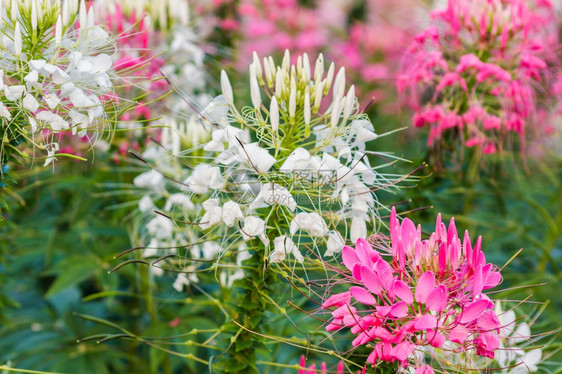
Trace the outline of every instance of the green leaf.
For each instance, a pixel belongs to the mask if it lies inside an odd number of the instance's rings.
[[[96,261],[92,261],[90,259],[86,261],[75,262],[61,271],[54,282],[49,288],[45,296],[48,299],[57,293],[69,287],[77,285],[91,276],[100,270],[99,265]]]

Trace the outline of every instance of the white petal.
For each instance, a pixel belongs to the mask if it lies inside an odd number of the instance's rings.
[[[29,111],[32,112],[36,112],[39,107],[39,103],[38,102],[34,96],[28,93],[24,98],[22,102],[24,108]]]

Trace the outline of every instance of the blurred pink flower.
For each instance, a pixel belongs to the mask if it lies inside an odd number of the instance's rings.
[[[556,18],[552,4],[547,0],[449,0],[446,9],[432,12],[432,25],[417,35],[403,59],[402,69],[396,81],[398,91],[404,103],[415,110],[414,125],[419,127],[428,126],[430,130],[427,142],[429,146],[439,144],[444,133],[455,132],[467,147],[478,147],[487,155],[503,149],[508,135],[513,134],[518,138],[522,152],[529,135],[544,126],[537,119],[538,113],[546,107],[545,102],[547,98],[542,87],[552,85],[549,75],[552,66],[559,66],[554,52],[558,42],[555,36]],[[435,108],[439,108],[441,116],[429,116]]]

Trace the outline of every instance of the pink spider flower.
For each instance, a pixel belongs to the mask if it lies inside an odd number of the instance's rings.
[[[492,357],[500,342],[499,334],[500,322],[494,311],[494,302],[482,292],[499,284],[502,279],[498,270],[494,265],[487,263],[481,248],[481,236],[473,245],[466,231],[463,240],[459,239],[453,218],[447,228],[438,215],[435,230],[428,239],[421,239],[421,228],[406,218],[400,224],[393,207],[390,219],[390,244],[378,237],[378,243],[392,256],[391,260],[375,249],[364,239],[359,239],[354,248],[344,247],[342,253],[343,264],[351,273],[347,280],[353,284],[348,291],[333,295],[323,302],[322,307],[331,309],[331,319],[325,330],[334,331],[349,327],[356,336],[353,342],[354,347],[368,344],[373,348],[366,362],[375,365],[380,362],[397,362],[404,367],[411,365],[417,366],[416,373],[431,373],[432,368],[424,368],[423,362],[416,362],[415,350],[423,351],[424,346],[447,349],[460,353],[475,350],[478,355]]]
[[[446,9],[432,12],[432,26],[417,35],[403,59],[403,65],[397,79],[397,87],[404,103],[415,110],[414,125],[418,127],[430,127],[427,146],[435,146],[444,141],[443,135],[453,132],[465,147],[479,149],[487,155],[502,150],[510,135],[519,139],[521,151],[525,150],[526,139],[541,133],[549,126],[539,119],[539,113],[547,107],[549,87],[553,84],[550,71],[559,64],[554,51],[559,43],[556,37],[556,15],[550,0],[449,0]],[[441,113],[440,117],[432,114],[437,108]]]

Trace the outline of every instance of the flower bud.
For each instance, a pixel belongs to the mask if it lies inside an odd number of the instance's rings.
[[[289,71],[290,63],[290,54],[289,50],[285,50],[284,56],[282,62],[282,69],[287,72]]]
[[[355,101],[355,90],[354,85],[352,85],[349,90],[347,95],[345,98],[344,108],[343,113],[343,118],[344,116],[343,122],[345,122],[349,117],[353,109],[353,108]]]
[[[324,93],[325,95],[328,94],[329,90],[330,90],[334,75],[335,66],[333,62],[332,62],[328,70],[327,76],[324,82],[325,82]]]
[[[227,73],[223,70],[221,70],[221,90],[227,104],[232,105],[233,105],[233,93],[232,89]]]
[[[303,68],[305,80],[308,82],[311,78],[311,73],[310,62],[307,54],[305,52],[303,55]]]
[[[263,67],[267,84],[267,85],[271,90],[273,87],[273,78],[272,71],[271,69],[267,58],[264,58],[263,61]]]
[[[259,57],[255,51],[253,53],[253,64],[255,68],[256,77],[257,77],[259,83],[262,84],[263,84],[263,72],[259,58]]]
[[[17,56],[21,55],[22,51],[22,38],[20,26],[19,22],[16,22],[14,36],[14,41],[15,55]]]
[[[37,30],[38,21],[37,14],[37,5],[35,0],[33,0],[31,6],[31,19],[32,31],[34,35]]]
[[[324,88],[325,81],[317,80],[315,83],[315,95],[313,109],[315,113],[319,110],[322,98],[323,98]]]
[[[341,67],[338,72],[336,76],[333,91],[333,99],[335,100],[340,98],[344,96],[345,90],[345,68]]]
[[[323,54],[319,54],[315,64],[314,75],[314,81],[316,82],[321,80],[324,72],[324,63]]]
[[[55,28],[55,43],[57,47],[60,47],[62,40],[62,19],[60,13],[59,16],[58,16]]]
[[[296,86],[292,84],[291,85],[290,97],[289,102],[289,114],[291,119],[293,119],[295,118],[296,110]]]
[[[332,127],[338,126],[337,125],[339,120],[340,112],[341,114],[340,101],[338,100],[334,100],[332,104],[331,113],[331,119],[330,123]]]
[[[275,94],[277,97],[281,97],[284,87],[284,76],[283,72],[279,67],[276,74],[275,83]]]
[[[306,125],[308,125],[310,124],[311,114],[310,101],[310,97],[309,92],[307,92],[305,93],[304,102],[304,120]]]
[[[256,110],[260,108],[261,104],[261,96],[258,82],[256,74],[256,66],[252,63],[250,66],[250,81],[251,97],[252,103],[253,105]]]

